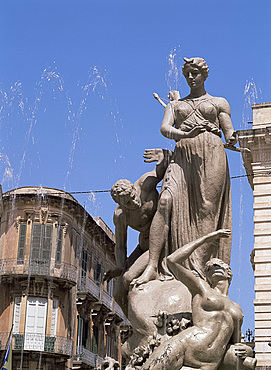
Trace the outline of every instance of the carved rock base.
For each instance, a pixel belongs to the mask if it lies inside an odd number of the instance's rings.
[[[154,280],[147,283],[131,289],[128,295],[128,300],[129,304],[128,309],[128,317],[133,329],[133,334],[123,346],[123,355],[129,357],[135,348],[143,345],[147,345],[148,337],[158,332],[161,336],[161,341],[168,339],[170,337],[166,334],[167,326],[166,328],[167,320],[158,321],[159,313],[164,312],[166,317],[178,317],[179,321],[182,317],[186,318],[191,316],[191,295],[187,288],[181,282],[174,279],[168,280]]]

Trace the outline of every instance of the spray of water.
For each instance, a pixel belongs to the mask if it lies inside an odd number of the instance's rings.
[[[74,165],[74,158],[82,129],[80,120],[87,107],[88,98],[94,94],[98,95],[101,100],[107,100],[110,105],[110,116],[113,121],[113,125],[115,129],[115,141],[116,152],[119,153],[119,158],[124,158],[119,149],[122,124],[120,117],[116,99],[109,98],[108,87],[105,76],[107,71],[100,71],[96,66],[90,69],[88,81],[81,88],[83,96],[77,111],[68,92],[65,88],[63,79],[55,65],[52,67],[45,68],[40,79],[36,85],[34,102],[31,106],[28,99],[23,95],[21,83],[17,82],[6,92],[0,88],[0,130],[6,129],[8,136],[14,127],[7,125],[12,114],[19,114],[25,124],[25,133],[22,137],[21,144],[17,150],[21,152],[18,170],[15,171],[8,156],[3,149],[0,153],[0,171],[3,170],[2,184],[12,182],[12,186],[16,188],[20,185],[21,177],[25,167],[26,161],[30,159],[29,154],[30,145],[35,142],[34,129],[38,123],[38,115],[41,111],[41,105],[45,92],[49,91],[54,94],[53,99],[59,94],[67,100],[68,112],[67,120],[72,122],[72,139],[67,172],[64,181],[64,190],[71,175]],[[46,197],[46,192],[41,185],[37,195],[39,204],[42,205]],[[86,218],[85,216],[80,234],[79,253],[81,256],[83,245],[83,240]],[[15,205],[16,195],[13,196],[12,209],[9,220],[9,228],[14,220]],[[97,202],[93,193],[88,200],[90,204],[97,207]],[[31,272],[29,269],[27,289],[26,295],[28,296],[30,285]],[[22,370],[23,364],[23,357],[24,351],[22,348],[21,357],[21,363],[20,367]],[[65,200],[63,195],[60,220],[61,219]],[[38,368],[41,368],[42,353],[40,353],[39,363]]]
[[[246,81],[244,89],[244,103],[242,113],[242,129],[252,128],[251,127],[250,123],[252,122],[252,114],[251,105],[263,101],[263,98],[261,88],[256,86],[256,83],[255,83],[253,78],[251,78]]]
[[[87,100],[91,93],[97,93],[100,98],[104,100],[103,90],[107,88],[105,77],[101,74],[96,66],[90,69],[87,83],[81,87],[84,95],[80,103],[76,113],[72,113],[71,108],[69,112],[70,113],[68,118],[73,121],[73,137],[69,157],[68,168],[64,182],[64,190],[66,189],[68,180],[71,174],[74,164],[74,159],[77,146],[80,136],[80,128],[81,130],[80,120],[83,113],[87,108]],[[72,108],[72,103],[70,99],[70,105]]]
[[[242,231],[244,226],[243,224],[245,203],[244,202],[245,185],[244,181],[248,181],[241,178],[239,180],[239,195],[240,193],[238,209],[239,213],[238,228],[239,232],[238,253],[238,283],[237,287],[238,299],[239,304],[241,300],[242,278],[242,274],[244,270],[243,261],[243,256],[247,255],[248,251],[244,250],[243,241],[243,235]],[[260,87],[257,86],[252,77],[250,79],[246,81],[244,89],[244,101],[242,113],[242,122],[241,129],[251,129],[252,117],[252,112],[251,105],[262,101],[262,93]],[[243,163],[242,157],[240,156],[240,160],[239,169],[240,173],[245,173]]]
[[[180,46],[174,47],[171,49],[167,58],[168,66],[168,70],[165,76],[166,81],[167,85],[168,91],[173,90],[179,90],[180,79],[181,73],[181,60],[180,55],[181,51]]]

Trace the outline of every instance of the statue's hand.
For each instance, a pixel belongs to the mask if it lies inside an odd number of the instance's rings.
[[[226,143],[231,146],[235,145],[236,144],[238,140],[237,138],[237,134],[238,133],[234,132],[233,133],[231,136],[227,137],[225,137]]]
[[[247,346],[246,345],[241,343],[236,343],[238,344],[234,345],[234,351],[236,356],[242,359],[246,358],[249,354],[247,350]]]
[[[149,163],[157,161],[159,163],[163,161],[164,157],[163,149],[145,149],[143,156],[146,159],[143,161]]]
[[[183,131],[183,137],[186,138],[193,138],[206,131],[206,129],[202,126],[195,126],[195,127],[188,131]]]
[[[217,230],[217,236],[221,238],[228,238],[231,234],[231,230],[227,229],[221,229]]]
[[[208,240],[211,241],[209,240],[214,240],[218,238],[228,238],[231,234],[231,230],[227,229],[220,229],[218,230],[213,232],[208,235]]]
[[[113,270],[108,270],[105,274],[104,272],[103,281],[108,281],[108,282],[113,278],[120,276],[122,273],[122,269],[119,269],[117,268]]]

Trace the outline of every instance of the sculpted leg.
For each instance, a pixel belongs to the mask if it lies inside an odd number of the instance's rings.
[[[129,261],[130,256],[127,261],[127,265],[130,266],[123,274],[117,278],[114,287],[114,298],[118,304],[119,304],[126,316],[128,316],[128,299],[127,295],[129,290],[129,286],[132,280],[140,276],[145,269],[147,265],[149,253],[148,251],[140,255],[134,262],[134,257],[140,253],[135,253]]]
[[[139,278],[135,280],[135,284],[140,285],[148,282],[148,281],[156,279],[158,276],[157,268],[158,270],[158,263],[162,249],[167,248],[168,234],[169,230],[170,220],[172,209],[172,198],[170,192],[166,189],[161,195],[159,201],[157,210],[152,222],[150,229],[149,240],[149,260],[148,265],[143,274]]]
[[[123,275],[123,282],[124,286],[127,291],[129,290],[129,286],[133,279],[134,279],[140,276],[147,266],[148,262],[149,255],[149,251],[147,251],[141,255]]]
[[[183,367],[184,363],[185,353],[185,348],[183,344],[184,342],[179,341],[176,336],[174,339],[163,344],[156,348],[150,357],[144,365],[143,364],[142,370],[163,370],[167,369],[174,370],[179,370]]]

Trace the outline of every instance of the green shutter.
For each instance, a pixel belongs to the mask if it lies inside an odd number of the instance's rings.
[[[44,260],[50,260],[51,256],[51,252],[52,236],[52,225],[41,225],[42,227],[42,251],[41,258]]]
[[[31,260],[30,271],[33,273],[44,274],[48,274],[50,270],[51,249],[52,241],[52,229],[53,229],[52,225],[34,224],[32,225],[31,244]]]
[[[63,228],[61,227],[58,228],[57,236],[56,247],[56,251],[55,262],[57,263],[61,263],[62,246],[63,240]]]
[[[24,263],[25,244],[26,236],[26,224],[20,224],[19,236],[18,247],[17,263]]]

